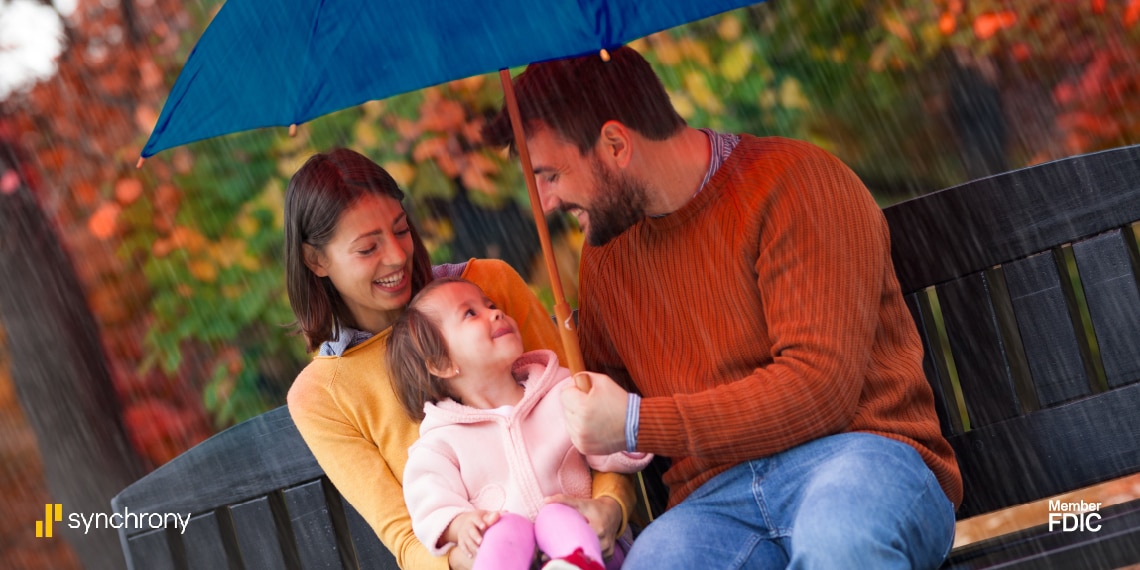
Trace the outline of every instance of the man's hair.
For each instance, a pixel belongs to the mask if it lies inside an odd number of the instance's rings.
[[[647,61],[632,48],[622,47],[612,51],[610,61],[603,61],[597,54],[531,64],[513,82],[519,105],[524,131],[529,134],[542,125],[552,128],[559,137],[577,146],[583,155],[595,145],[602,127],[606,122],[614,119],[650,140],[664,140],[682,128],[686,123],[675,110],[660,80]],[[483,142],[496,147],[510,146],[513,153],[516,143],[508,111],[505,107],[482,130]]]
[[[451,396],[443,379],[429,372],[429,364],[438,370],[446,370],[452,366],[446,341],[435,317],[421,310],[418,305],[433,291],[443,285],[453,283],[466,283],[479,287],[469,281],[458,277],[441,277],[430,282],[413,298],[403,313],[394,324],[387,342],[386,362],[392,386],[403,409],[415,421],[422,421],[424,417],[423,407],[426,402],[437,402]]]

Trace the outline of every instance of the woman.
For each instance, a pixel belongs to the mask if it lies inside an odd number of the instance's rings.
[[[427,251],[400,203],[404,195],[390,175],[371,160],[351,150],[341,149],[311,157],[293,177],[287,189],[285,210],[286,276],[289,299],[308,349],[318,354],[296,379],[288,395],[289,412],[308,446],[336,488],[365,518],[402,568],[468,568],[472,559],[452,549],[446,557],[433,557],[414,536],[409,513],[403,501],[402,480],[408,448],[418,437],[418,425],[404,414],[391,386],[385,363],[385,344],[391,326],[415,293],[434,278]],[[467,263],[437,267],[436,275],[460,276],[479,285],[503,310],[517,319],[526,350],[551,348],[563,357],[554,323],[525,283],[509,266],[499,260],[472,260]],[[559,497],[555,498],[578,509],[589,519],[607,548],[626,520],[633,498],[632,487],[623,475],[598,473],[594,478],[593,499],[581,500]]]

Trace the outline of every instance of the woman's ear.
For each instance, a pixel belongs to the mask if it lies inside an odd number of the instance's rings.
[[[441,379],[450,379],[458,376],[460,372],[458,368],[453,366],[449,363],[443,363],[443,366],[437,366],[431,362],[427,362],[426,367],[429,373]]]
[[[328,277],[328,272],[325,268],[325,262],[324,255],[318,248],[306,243],[302,243],[302,251],[305,265],[318,277]]]

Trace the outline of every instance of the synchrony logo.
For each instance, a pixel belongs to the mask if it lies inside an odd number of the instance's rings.
[[[44,520],[36,520],[36,538],[51,538],[53,535],[53,522],[62,522],[62,504],[45,504],[45,516]]]
[[[151,513],[143,512],[133,513],[127,508],[121,513],[70,513],[67,517],[67,527],[73,529],[82,529],[85,535],[93,529],[163,529],[172,527],[180,530],[180,534],[184,533],[188,525],[191,513],[182,514],[176,513]],[[63,511],[62,504],[45,504],[45,520],[36,520],[36,538],[53,538],[53,523],[63,522]]]

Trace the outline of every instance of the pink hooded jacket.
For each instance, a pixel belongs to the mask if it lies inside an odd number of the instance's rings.
[[[404,495],[412,520],[414,533],[433,555],[442,555],[451,547],[450,543],[437,548],[438,542],[455,516],[470,510],[505,511],[535,519],[545,497],[559,493],[589,499],[591,492],[590,467],[600,471],[638,472],[653,458],[648,454],[618,453],[606,456],[584,456],[573,447],[565,428],[559,392],[564,383],[572,382],[569,370],[560,366],[554,353],[545,349],[523,354],[513,365],[513,375],[525,388],[524,395],[507,417],[493,411],[468,407],[449,399],[435,404],[425,403],[425,418],[420,427],[420,438],[410,449],[404,475]]]

